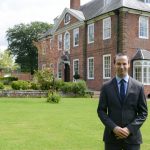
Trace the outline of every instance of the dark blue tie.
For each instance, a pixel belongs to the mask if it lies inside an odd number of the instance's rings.
[[[122,103],[123,103],[125,96],[125,84],[124,86],[125,82],[124,84],[125,80],[123,78],[120,82],[120,95]]]

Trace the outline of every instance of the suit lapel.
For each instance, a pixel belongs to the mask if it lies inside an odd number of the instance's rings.
[[[131,91],[132,85],[131,81],[132,83],[131,79],[132,80],[130,76],[129,79],[127,88],[126,95],[124,100],[124,104],[126,101],[128,96],[130,91]]]

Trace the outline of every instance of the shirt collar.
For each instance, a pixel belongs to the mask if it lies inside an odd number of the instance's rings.
[[[128,83],[129,77],[128,73],[124,78],[122,78],[121,78],[116,75],[116,79],[118,84],[119,84],[119,82],[123,79]]]

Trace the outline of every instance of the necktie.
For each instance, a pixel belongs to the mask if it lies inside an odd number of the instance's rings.
[[[124,84],[125,80],[123,78],[120,82],[120,96],[122,101],[122,103],[125,97],[125,85]]]

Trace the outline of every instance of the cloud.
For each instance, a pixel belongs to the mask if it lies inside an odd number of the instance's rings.
[[[1,47],[5,47],[7,44],[6,37],[5,39],[6,32],[8,29],[9,28],[13,28],[14,25],[22,23],[29,23],[35,21],[40,21],[49,23],[53,23],[53,19],[62,13],[62,12],[67,6],[69,9],[70,5],[70,0],[1,0],[0,9],[0,50],[1,48]],[[85,4],[83,3],[90,1],[88,0],[81,0],[81,4]]]

